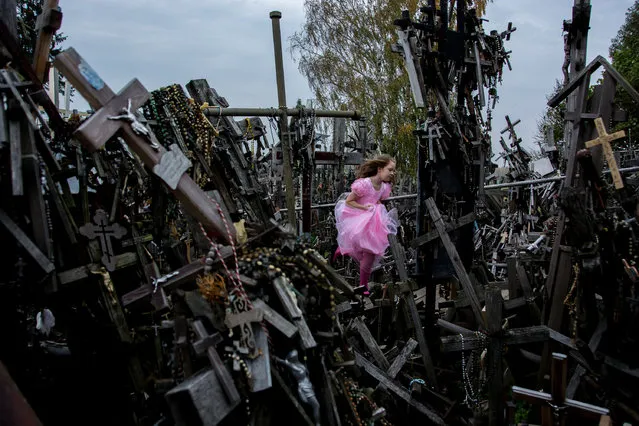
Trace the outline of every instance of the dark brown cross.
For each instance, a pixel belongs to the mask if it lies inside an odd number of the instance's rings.
[[[607,133],[603,120],[599,117],[594,120],[597,130],[599,136],[596,139],[585,142],[585,147],[590,148],[598,145],[602,145],[604,156],[608,165],[616,189],[624,188],[624,185],[614,155],[614,153],[610,143],[614,140],[625,137],[625,131],[619,131],[612,134]]]
[[[550,426],[555,425],[564,426],[566,423],[566,412],[571,412],[576,416],[587,418],[597,421],[607,417],[609,413],[608,409],[581,402],[566,398],[567,368],[567,356],[559,353],[552,353],[551,380],[551,394],[541,392],[515,386],[512,387],[513,399],[522,400],[532,404],[540,404],[545,405],[542,409],[542,426]]]
[[[512,141],[511,143],[511,147],[513,147],[518,146],[520,142],[521,144],[522,139],[517,137],[515,129],[515,126],[521,122],[520,118],[513,123],[512,123],[509,116],[507,114],[505,117],[507,123],[507,127],[499,132],[502,134],[509,132],[510,134],[509,136]]]
[[[82,95],[96,112],[89,118],[74,132],[74,136],[91,152],[98,150],[110,139],[119,132],[128,145],[141,159],[147,167],[155,172],[160,166],[164,171],[158,174],[189,213],[216,237],[220,237],[227,242],[235,237],[235,226],[226,227],[215,205],[195,182],[184,171],[184,155],[174,148],[169,152],[158,143],[154,135],[136,120],[130,121],[127,117],[135,117],[135,111],[147,101],[150,95],[146,89],[138,80],[134,78],[117,96],[109,87],[74,49],[70,48],[56,56],[54,65]],[[112,118],[122,116],[123,120]]]

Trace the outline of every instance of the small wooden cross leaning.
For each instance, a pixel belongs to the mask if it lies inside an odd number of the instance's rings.
[[[595,123],[597,130],[599,136],[595,139],[585,143],[586,148],[590,148],[598,145],[602,146],[604,155],[610,171],[616,189],[622,189],[624,186],[614,155],[613,150],[610,143],[614,140],[625,137],[625,131],[619,131],[612,134],[608,134],[603,121],[602,118],[596,118]]]
[[[236,238],[234,226],[226,226],[216,206],[198,185],[185,172],[190,165],[189,161],[176,145],[172,145],[169,152],[157,142],[153,134],[137,120],[136,112],[150,97],[148,91],[138,80],[134,78],[117,96],[109,87],[74,49],[70,48],[56,56],[54,65],[82,95],[96,112],[89,118],[74,132],[74,136],[91,152],[98,150],[118,132],[128,145],[150,170],[159,176],[183,205],[186,211],[202,224],[207,231],[227,242]]]

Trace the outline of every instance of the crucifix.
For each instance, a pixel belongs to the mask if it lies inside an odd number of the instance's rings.
[[[98,209],[93,219],[96,224],[88,223],[79,228],[79,233],[90,239],[99,238],[101,249],[103,254],[101,260],[108,271],[112,272],[115,268],[115,257],[112,246],[111,237],[118,239],[122,238],[126,234],[127,230],[117,223],[109,225],[108,222],[108,216],[104,210]]]
[[[604,408],[566,398],[567,368],[567,358],[566,354],[552,353],[551,380],[551,394],[527,389],[516,386],[512,387],[513,398],[525,401],[532,404],[547,404],[542,410],[542,426],[553,426],[551,425],[564,426],[566,423],[566,411],[570,411],[577,415],[594,420],[599,420],[608,416],[609,410]]]
[[[599,117],[594,120],[597,130],[599,136],[595,139],[585,142],[585,147],[590,148],[597,146],[602,146],[604,155],[605,158],[611,173],[612,178],[616,189],[622,189],[624,186],[618,167],[611,144],[611,141],[625,137],[625,131],[622,130],[611,134],[607,133],[604,123],[601,117]]]
[[[500,134],[505,134],[508,130],[509,134],[509,138],[513,141],[511,143],[511,147],[518,147],[522,140],[521,138],[518,138],[514,127],[522,121],[519,119],[512,123],[509,116],[507,114],[505,117],[507,123],[507,127],[500,131]]]
[[[134,78],[117,96],[109,87],[74,49],[71,48],[57,55],[54,65],[82,95],[96,112],[89,118],[74,132],[74,136],[91,152],[96,151],[119,132],[129,146],[141,159],[146,166],[162,179],[184,206],[186,211],[192,215],[214,236],[228,242],[235,240],[235,227],[225,226],[226,222],[221,213],[221,206],[215,204],[193,180],[185,172],[190,163],[176,144],[172,145],[169,152],[159,144],[152,132],[138,122],[135,111],[147,101],[150,95],[146,89],[138,80]]]

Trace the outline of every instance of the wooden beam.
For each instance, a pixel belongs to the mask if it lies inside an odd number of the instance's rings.
[[[415,331],[426,373],[429,382],[428,385],[434,389],[438,389],[437,379],[430,352],[424,333],[419,315],[412,292],[408,292],[403,295],[404,301],[411,317]]]
[[[444,425],[446,424],[442,418],[437,414],[429,409],[418,401],[412,398],[411,394],[402,386],[398,385],[395,381],[389,378],[388,375],[378,368],[359,353],[355,352],[356,362],[358,365],[365,369],[367,373],[384,385],[387,388],[423,414],[433,423],[439,425]]]
[[[466,296],[470,302],[476,320],[478,324],[485,326],[485,321],[481,312],[481,306],[469,277],[462,263],[458,253],[449,236],[442,218],[433,198],[426,199],[426,205],[432,220],[438,231],[442,242],[449,256]]]
[[[54,265],[31,240],[21,228],[0,208],[0,222],[4,227],[27,252],[31,257],[46,274],[53,272],[56,269]]]
[[[447,232],[451,232],[473,222],[476,217],[474,213],[469,213],[456,220],[446,223],[446,228]],[[415,248],[426,244],[438,238],[439,236],[439,230],[433,230],[423,235],[416,238],[411,242],[411,247]]]
[[[354,320],[353,324],[355,328],[359,334],[366,347],[371,354],[377,365],[381,368],[385,370],[389,370],[390,364],[386,358],[384,354],[373,337],[366,324],[358,317]]]
[[[75,283],[88,278],[90,275],[90,271],[99,268],[100,264],[95,263],[79,267],[58,273],[58,280],[60,285],[67,285]],[[128,267],[138,265],[138,258],[136,254],[132,252],[127,252],[122,254],[115,256],[115,270],[122,269]]]

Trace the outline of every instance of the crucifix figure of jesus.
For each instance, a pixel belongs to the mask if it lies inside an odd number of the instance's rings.
[[[96,112],[89,118],[74,132],[74,136],[91,152],[98,150],[110,139],[117,135],[121,135],[125,142],[144,164],[163,180],[182,204],[185,210],[201,223],[210,234],[227,242],[234,242],[236,233],[234,226],[228,226],[227,218],[222,215],[222,206],[210,199],[198,185],[185,172],[191,164],[175,144],[168,152],[156,139],[154,135],[137,120],[136,111],[149,99],[150,95],[144,86],[136,79],[132,80],[117,96],[100,77],[72,47],[56,56],[54,65],[82,95]]]
[[[610,134],[607,133],[603,120],[599,117],[594,120],[597,130],[599,136],[595,139],[586,142],[585,147],[590,148],[598,145],[602,146],[604,155],[612,176],[614,184],[616,189],[620,189],[624,187],[624,185],[616,162],[611,144],[611,141],[625,137],[625,131],[620,131]]]

